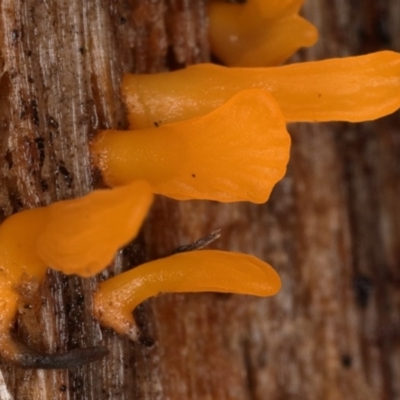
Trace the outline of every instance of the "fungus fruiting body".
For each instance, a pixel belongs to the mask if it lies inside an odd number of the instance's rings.
[[[133,269],[108,280],[100,284],[99,289],[94,298],[94,312],[99,321],[104,325],[112,328],[119,333],[127,336],[134,340],[138,338],[138,331],[132,315],[133,309],[144,300],[153,296],[167,292],[224,292],[262,296],[273,296],[280,290],[281,284],[280,278],[273,268],[266,263],[252,256],[245,254],[212,250],[201,250],[175,254],[169,257],[147,263]]]
[[[49,206],[20,212],[6,219],[0,226],[0,353],[3,358],[24,367],[37,368],[68,368],[99,359],[107,353],[106,349],[98,347],[77,350],[62,354],[42,354],[12,339],[11,331],[18,308],[23,300],[20,289],[24,284],[41,283],[48,266],[68,274],[75,274],[85,277],[92,276],[104,269],[112,260],[117,250],[136,236],[152,202],[153,195],[151,185],[143,180],[134,182],[109,190],[97,190],[82,198],[54,203]],[[280,290],[280,278],[269,265],[249,255],[216,251],[200,251],[196,250],[177,254],[145,264],[100,284],[94,299],[94,313],[102,324],[136,340],[138,332],[131,313],[134,308],[147,298],[166,292],[193,292],[206,291],[229,292],[262,296],[271,296]],[[211,239],[207,237],[203,243],[208,243]]]
[[[134,181],[129,184],[110,190],[97,190],[80,199],[54,203],[46,209],[48,217],[44,228],[37,239],[36,246],[37,253],[47,265],[66,274],[77,274],[84,277],[92,276],[98,273],[111,263],[117,250],[136,236],[149,209],[153,198],[152,188],[146,181]]]
[[[243,4],[236,4],[215,1],[209,3],[209,34],[211,50],[224,64],[230,66],[257,67],[281,64],[300,48],[312,46],[316,42],[318,35],[315,26],[298,15],[300,9],[305,0],[249,0]]]
[[[225,202],[240,201],[249,201],[261,204],[267,200],[273,187],[284,175],[289,157],[290,138],[287,132],[284,119],[276,102],[268,92],[259,88],[240,92],[219,108],[204,116],[155,128],[130,131],[104,131],[99,133],[92,143],[91,148],[94,162],[101,170],[105,181],[109,186],[122,185],[140,178],[152,183],[153,192],[181,200],[194,199],[207,199]]]
[[[25,283],[33,282],[40,283],[44,277],[47,267],[54,267],[67,274],[74,273],[83,276],[93,275],[106,267],[111,261],[116,251],[136,235],[146,215],[152,201],[152,193],[149,185],[145,182],[135,182],[129,185],[112,190],[95,191],[80,199],[62,201],[49,206],[20,212],[9,217],[0,226],[0,258],[1,262],[0,275],[0,353],[3,358],[26,367],[55,368],[63,368],[89,362],[104,356],[105,350],[101,348],[85,349],[80,352],[52,355],[43,355],[13,340],[11,336],[11,331],[20,301],[20,287]]]
[[[129,121],[132,129],[151,127],[156,123],[165,124],[184,120],[206,114],[220,106],[240,91],[251,88],[260,88],[270,92],[277,102],[287,122],[347,121],[356,122],[371,120],[390,114],[400,107],[400,54],[389,51],[383,51],[362,56],[332,59],[265,68],[228,68],[211,64],[198,64],[185,69],[168,73],[125,75],[121,87],[123,97],[127,105]]]
[[[46,207],[21,212],[8,218],[0,226],[0,354],[6,359],[28,367],[63,368],[98,359],[106,353],[101,347],[58,355],[42,355],[13,340],[10,333],[21,299],[19,288],[25,282],[42,282],[47,266],[68,274],[88,277],[97,274],[111,262],[117,250],[136,236],[152,202],[153,194],[161,194],[178,200],[205,199],[227,202],[237,201],[266,202],[274,186],[284,175],[289,158],[290,138],[286,130],[286,123],[297,121],[366,121],[386,115],[400,108],[400,54],[387,51],[362,56],[265,68],[229,68],[208,64],[193,66],[180,71],[149,75],[125,75],[122,85],[122,95],[126,103],[132,131],[100,131],[90,144],[94,165],[101,170],[105,183],[114,189],[94,192],[80,199],[59,202]],[[94,314],[102,324],[134,340],[138,338],[138,329],[131,313],[138,304],[149,298],[165,292],[228,292],[270,297],[279,291],[281,284],[278,274],[267,264],[250,255],[209,250],[182,252],[147,263],[101,283],[94,297]],[[316,29],[298,15],[303,0],[265,1],[249,0],[247,4],[230,4],[210,3],[211,35],[214,51],[229,65],[255,65],[279,63],[300,47],[311,45],[316,39]],[[263,23],[252,23],[260,16],[270,21],[262,35]]]

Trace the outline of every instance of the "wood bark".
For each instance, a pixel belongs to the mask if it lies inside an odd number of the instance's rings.
[[[400,399],[400,211],[400,112],[378,121],[354,125],[342,123],[289,125],[293,143],[288,173],[265,205],[180,202],[158,198],[139,238],[122,251],[110,271],[114,273],[166,254],[221,227],[223,236],[213,247],[252,253],[271,263],[283,277],[283,290],[276,298],[261,299],[242,296],[210,294],[158,296],[139,307],[136,316],[145,334],[156,341],[151,347],[129,341],[99,327],[91,315],[91,294],[96,285],[95,279],[85,280],[49,272],[42,289],[30,302],[31,308],[21,310],[15,333],[33,347],[52,352],[99,344],[109,347],[111,354],[102,361],[67,371],[26,370],[2,363],[0,379],[0,399],[240,399],[353,400]],[[91,169],[88,140],[99,129],[128,127],[118,85],[124,72],[153,72],[181,67],[210,59],[207,37],[207,5],[205,0],[68,0],[0,0],[0,132],[0,208],[3,218],[17,211],[83,195],[100,182]],[[295,61],[361,54],[382,49],[400,50],[400,3],[396,0],[329,1],[307,0],[302,13],[319,28],[320,40],[316,46],[295,56]]]

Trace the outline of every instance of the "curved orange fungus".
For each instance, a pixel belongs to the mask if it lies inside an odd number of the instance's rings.
[[[209,34],[211,50],[225,65],[232,66],[251,67],[277,65],[283,62],[300,48],[312,46],[317,41],[318,35],[316,27],[298,15],[300,9],[305,0],[249,0],[243,4],[234,4],[223,2],[210,2],[209,7]]]
[[[93,361],[105,355],[104,348],[80,349],[78,354],[70,353],[55,355],[43,355],[25,347],[12,339],[10,333],[17,311],[20,299],[19,288],[26,282],[41,282],[48,266],[57,268],[67,274],[75,273],[82,276],[90,276],[105,268],[111,261],[116,251],[136,235],[146,215],[152,201],[152,193],[149,184],[142,182],[135,182],[130,185],[112,190],[95,191],[80,199],[62,201],[46,207],[23,211],[7,218],[0,226],[0,353],[2,357],[26,367],[55,368],[63,368]]]
[[[92,276],[98,273],[111,263],[117,250],[134,238],[137,234],[152,202],[153,195],[150,185],[143,181],[136,181],[129,185],[110,190],[96,190],[80,200],[71,200],[55,203],[48,207],[48,215],[46,224],[37,239],[37,253],[47,265],[66,274],[77,274],[84,277]]]
[[[108,280],[100,284],[99,289],[94,298],[94,312],[98,320],[104,325],[112,328],[119,333],[128,336],[133,340],[137,340],[138,332],[137,327],[132,316],[132,312],[135,307],[148,298],[166,292],[217,292],[247,294],[257,296],[273,296],[280,290],[281,284],[280,278],[273,268],[266,263],[250,255],[212,250],[201,250],[176,254],[169,257],[147,263]]]
[[[102,131],[92,143],[91,148],[95,163],[101,169],[106,183],[111,186],[122,185],[137,179],[144,179],[152,184],[154,192],[180,200],[193,199],[210,199],[224,202],[243,201],[262,203],[267,200],[273,187],[284,175],[289,157],[290,139],[285,126],[285,122],[278,106],[270,94],[258,88],[238,93],[224,105],[205,116],[156,128],[131,131]]]
[[[287,122],[304,121],[344,121],[357,122],[375,119],[389,114],[400,108],[400,54],[388,50],[361,56],[301,63],[278,67],[262,68],[230,68],[209,64],[199,64],[174,72],[145,75],[125,75],[122,85],[122,94],[128,109],[128,116],[132,129],[151,127],[155,124],[165,124],[188,119],[207,114],[221,105],[241,90],[252,88],[261,88],[270,92],[277,102]]]

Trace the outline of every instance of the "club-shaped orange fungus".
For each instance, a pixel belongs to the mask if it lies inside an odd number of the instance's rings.
[[[37,252],[47,265],[66,274],[77,274],[84,277],[92,276],[98,273],[111,263],[117,250],[126,244],[136,236],[149,209],[153,198],[151,186],[147,182],[141,181],[136,181],[127,185],[111,190],[97,190],[83,198],[55,203],[49,206],[47,222],[42,233],[37,238]]]
[[[281,282],[278,274],[270,265],[252,256],[245,254],[212,250],[201,250],[181,253],[141,265],[129,271],[101,283],[94,297],[94,313],[101,324],[129,337],[133,340],[137,340],[138,330],[132,315],[133,309],[142,302],[150,297],[169,292],[224,292],[262,296],[273,296],[280,290]]]
[[[223,63],[229,66],[252,67],[260,67],[280,64],[286,60],[300,48],[312,46],[316,43],[318,36],[317,28],[298,14],[305,0],[249,0],[243,4],[236,4],[215,1],[209,3],[209,34],[211,50]]]
[[[286,130],[285,122],[277,104],[268,92],[258,89],[251,89],[237,94],[220,107],[206,115],[193,119],[149,129],[129,131],[103,131],[97,135],[91,145],[92,154],[95,164],[101,169],[105,183],[111,186],[122,185],[138,179],[146,180],[152,184],[154,193],[161,194],[178,200],[201,199],[217,200],[222,202],[247,201],[262,203],[267,200],[273,187],[285,174],[290,148],[290,138]]]
[[[286,122],[306,121],[310,122],[327,121],[343,121],[358,122],[376,119],[394,112],[400,107],[400,54],[388,50],[361,56],[332,59],[265,68],[230,68],[209,64],[194,65],[182,70],[166,73],[125,75],[121,87],[122,94],[128,110],[128,116],[132,129],[143,128],[180,121],[207,114],[221,105],[241,90],[252,88],[261,88],[270,92],[280,106]]]
[[[67,274],[75,273],[82,276],[93,275],[106,267],[112,260],[117,250],[136,235],[152,202],[152,193],[150,185],[145,182],[134,182],[129,185],[111,190],[103,190],[95,191],[82,198],[58,202],[45,207],[23,211],[8,217],[0,226],[0,354],[2,358],[25,367],[50,368],[66,368],[93,361],[106,355],[105,349],[97,347],[61,354],[41,354],[14,340],[11,335],[11,331],[20,301],[20,288],[26,283],[35,282],[40,284],[48,267],[56,268]]]

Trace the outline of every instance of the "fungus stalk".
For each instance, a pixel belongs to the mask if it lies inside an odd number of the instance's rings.
[[[207,114],[223,104],[240,91],[251,88],[260,88],[270,92],[277,102],[287,122],[300,122],[343,121],[358,122],[376,119],[394,112],[400,107],[400,54],[389,51],[383,51],[362,56],[332,59],[266,68],[230,68],[209,64],[202,64],[191,66],[185,69],[168,73],[125,75],[121,88],[123,97],[127,106],[131,129],[147,128],[159,124],[166,124],[184,120]]]

